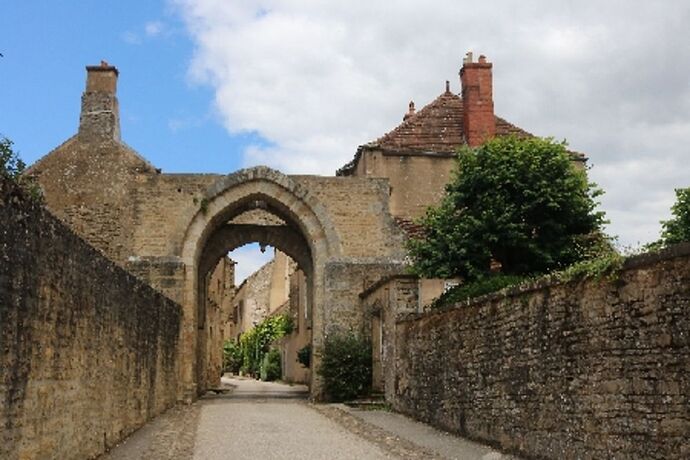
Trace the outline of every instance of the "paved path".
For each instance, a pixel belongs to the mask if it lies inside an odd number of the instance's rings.
[[[397,414],[380,411],[362,411],[339,405],[313,405],[306,402],[306,387],[262,382],[245,379],[230,379],[223,377],[223,385],[233,390],[226,394],[206,396],[190,406],[180,406],[172,409],[135,433],[103,458],[109,460],[135,460],[182,459],[206,460],[227,459],[369,459],[470,459],[493,460],[508,458],[487,448],[438,431]]]

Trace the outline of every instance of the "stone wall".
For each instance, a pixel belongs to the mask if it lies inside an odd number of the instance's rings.
[[[298,184],[310,192],[327,210],[328,216],[341,243],[342,256],[361,258],[386,257],[402,261],[406,254],[404,250],[402,233],[393,220],[388,208],[389,192],[389,184],[387,179],[348,177],[289,176]]]
[[[366,289],[381,278],[400,273],[405,269],[400,263],[387,263],[374,261],[370,263],[364,262],[359,263],[353,262],[340,261],[326,264],[325,274],[327,298],[324,307],[324,321],[327,325],[326,334],[351,331],[369,336],[371,332],[370,326],[372,315],[371,311],[362,308],[357,288]]]
[[[375,391],[386,392],[386,400],[392,400],[394,396],[393,389],[395,380],[395,340],[396,318],[401,314],[417,313],[421,312],[419,300],[420,280],[415,275],[399,274],[382,278],[360,294],[361,310],[372,315],[371,327],[372,347],[372,386]]]
[[[0,376],[0,458],[93,458],[175,402],[177,397],[178,363],[178,341],[181,317],[180,307],[116,266],[42,208],[28,201],[10,184],[0,181]]]
[[[395,341],[396,365],[394,408],[446,429],[532,458],[690,458],[690,244],[655,255],[632,258],[616,280],[593,280],[556,284],[542,283],[447,310],[412,316],[398,320]]]
[[[455,166],[455,155],[451,153],[441,153],[435,154],[429,153],[417,154],[401,152],[389,152],[374,148],[363,150],[355,171],[356,176],[374,178],[387,178],[390,184],[390,212],[393,216],[408,219],[416,219],[423,216],[429,206],[439,204],[445,191],[445,186],[450,180],[452,172]]]

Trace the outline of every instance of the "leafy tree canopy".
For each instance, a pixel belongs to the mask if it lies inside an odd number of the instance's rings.
[[[0,176],[11,179],[16,182],[18,182],[19,177],[24,170],[26,165],[24,163],[12,149],[13,142],[7,138],[0,136]]]
[[[510,275],[536,274],[563,268],[587,257],[603,245],[604,238],[600,228],[605,223],[603,213],[596,211],[596,197],[602,193],[594,184],[588,182],[585,171],[574,166],[564,144],[549,139],[508,137],[496,137],[476,149],[464,148],[458,152],[455,175],[446,188],[446,195],[439,206],[430,208],[420,222],[425,230],[424,238],[409,240],[408,247],[413,263],[413,271],[423,276],[445,278],[458,276],[470,281],[479,279],[490,273],[492,263],[500,263],[502,273]]]
[[[690,241],[690,188],[675,189],[676,197],[676,201],[671,208],[672,218],[669,220],[661,222],[662,228],[661,239],[656,242],[649,245],[649,249],[656,249],[686,241]]]

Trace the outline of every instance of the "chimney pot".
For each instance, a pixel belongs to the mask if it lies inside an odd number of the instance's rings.
[[[407,120],[410,116],[414,115],[416,111],[414,102],[412,101],[411,100],[408,106],[408,111],[403,118],[403,120]]]

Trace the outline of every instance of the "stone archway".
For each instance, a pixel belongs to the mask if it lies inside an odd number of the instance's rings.
[[[189,401],[200,391],[205,389],[197,374],[197,365],[202,358],[198,339],[200,288],[200,278],[230,249],[252,241],[275,245],[311,273],[311,285],[313,366],[318,364],[324,333],[324,268],[327,261],[341,254],[340,241],[324,208],[312,194],[284,174],[266,167],[256,167],[239,171],[222,178],[208,188],[202,200],[203,206],[194,216],[187,227],[181,250],[181,256],[185,272],[183,303],[184,317],[181,333],[180,386],[180,398]],[[255,226],[229,223],[234,217],[253,209],[263,209],[277,216],[285,222],[286,226]],[[312,395],[319,395],[320,383],[315,379],[311,384]]]

